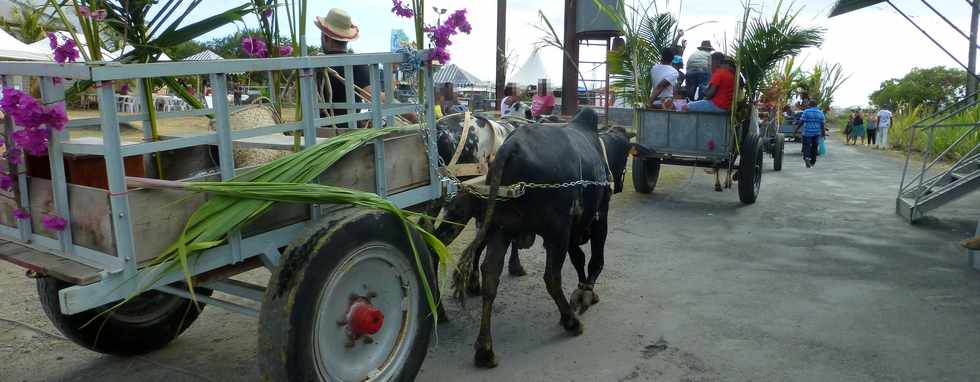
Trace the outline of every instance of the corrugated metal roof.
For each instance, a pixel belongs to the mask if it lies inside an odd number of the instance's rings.
[[[454,64],[450,64],[442,68],[433,75],[434,83],[439,84],[447,82],[453,83],[453,85],[463,87],[475,86],[485,84],[480,79],[459,67]]]
[[[833,17],[861,9],[881,3],[885,2],[887,0],[838,0],[837,2],[830,12],[829,17]]]
[[[210,50],[205,50],[203,51],[188,57],[184,58],[183,61],[202,61],[217,60],[221,60],[224,58]]]

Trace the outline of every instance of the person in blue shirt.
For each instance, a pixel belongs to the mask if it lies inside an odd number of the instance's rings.
[[[803,154],[806,167],[811,168],[815,164],[818,154],[819,140],[825,133],[825,116],[823,112],[818,109],[816,101],[809,100],[807,109],[803,111],[800,119],[802,123],[803,137]]]

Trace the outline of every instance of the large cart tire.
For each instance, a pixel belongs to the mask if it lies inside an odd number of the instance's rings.
[[[112,303],[77,314],[69,315],[61,313],[58,294],[60,290],[74,285],[51,277],[37,278],[37,288],[40,302],[45,313],[56,328],[70,340],[88,349],[102,353],[123,356],[128,356],[144,354],[163,348],[190,326],[198,317],[204,305],[176,296],[152,290],[139,295],[109,313],[99,316],[118,303]],[[195,294],[210,296],[212,291],[201,288],[195,288]]]
[[[632,178],[635,191],[639,193],[649,194],[653,192],[658,181],[661,164],[659,159],[649,158],[634,157],[632,162]]]
[[[754,204],[758,196],[761,184],[763,150],[761,142],[759,137],[753,134],[749,134],[746,138],[742,145],[738,176],[738,192],[740,200],[746,204]]]
[[[775,149],[773,153],[773,167],[774,171],[781,171],[783,162],[784,151],[785,141],[785,137],[782,133],[777,133],[775,139]]]
[[[435,298],[439,298],[432,258],[426,245],[417,232],[412,232],[419,259],[414,258],[403,223],[395,216],[383,211],[349,208],[328,214],[322,221],[295,240],[285,252],[271,278],[264,299],[260,315],[258,363],[262,381],[412,381],[419,371],[426,354],[434,324],[418,269],[421,265]]]

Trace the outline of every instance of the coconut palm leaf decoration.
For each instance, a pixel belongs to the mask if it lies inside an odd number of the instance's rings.
[[[800,10],[790,6],[784,8],[781,0],[776,6],[771,17],[758,17],[751,19],[745,27],[744,39],[736,42],[733,48],[740,66],[740,73],[745,82],[743,95],[750,100],[757,100],[768,74],[774,70],[780,61],[798,54],[805,48],[819,46],[823,43],[825,29],[817,27],[804,27],[799,24],[798,19]]]

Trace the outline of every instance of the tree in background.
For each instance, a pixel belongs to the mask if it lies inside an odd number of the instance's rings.
[[[915,68],[900,79],[892,79],[882,82],[879,89],[872,93],[869,97],[871,104],[877,107],[890,106],[894,108],[904,106],[913,109],[920,106],[933,110],[946,106],[965,96],[966,88],[966,71],[939,66],[927,69]]]

